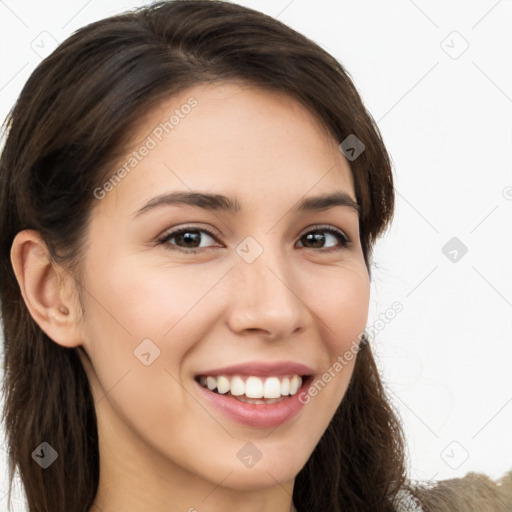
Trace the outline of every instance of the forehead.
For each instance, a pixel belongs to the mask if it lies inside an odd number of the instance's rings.
[[[122,179],[118,180],[102,202],[104,208],[113,201],[126,214],[131,213],[151,196],[174,190],[196,190],[217,192],[254,202],[257,196],[259,203],[283,201],[285,197],[298,199],[310,193],[314,195],[342,189],[354,197],[352,174],[348,162],[338,149],[338,145],[318,118],[291,96],[280,92],[264,90],[246,84],[220,83],[216,84],[199,84],[162,101],[138,121],[124,157],[112,171],[124,168]]]

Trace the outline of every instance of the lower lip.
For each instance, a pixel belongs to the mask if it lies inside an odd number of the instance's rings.
[[[204,387],[195,380],[196,384],[199,388],[201,395],[212,405],[229,417],[239,422],[250,426],[262,428],[273,428],[290,420],[300,411],[304,404],[299,401],[299,395],[309,387],[312,377],[305,378],[301,387],[295,395],[289,396],[280,402],[269,404],[252,404],[241,402],[234,398],[221,394],[216,393]]]

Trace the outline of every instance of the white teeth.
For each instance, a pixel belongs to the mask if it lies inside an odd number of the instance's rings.
[[[263,398],[263,384],[261,378],[250,376],[252,377],[248,377],[245,383],[245,395],[249,398]]]
[[[212,390],[216,388],[217,384],[216,378],[208,376],[206,380],[206,382],[208,389]]]
[[[230,387],[231,394],[235,396],[239,396],[244,395],[245,391],[245,384],[243,380],[238,376],[234,376],[231,380]]]
[[[285,377],[281,382],[281,393],[282,395],[286,395],[290,394],[290,379],[287,377]]]
[[[264,384],[263,396],[266,398],[279,398],[281,395],[281,383],[277,377],[271,377],[267,378]]]
[[[230,382],[228,378],[224,376],[218,376],[216,380],[217,380],[217,389],[220,394],[224,394],[228,392],[230,388]]]
[[[302,379],[298,376],[294,376],[291,381],[290,384],[290,394],[293,395],[297,392],[300,387],[302,383]]]
[[[240,396],[244,395],[248,398],[255,399],[277,399],[282,396],[295,395],[302,384],[302,378],[297,375],[290,377],[281,377],[274,376],[263,378],[252,376],[247,377],[245,381],[241,376],[237,375],[230,377],[224,375],[220,375],[216,377],[208,376],[201,376],[199,380],[200,384],[212,391],[216,388],[218,393],[223,394],[230,392],[234,396]]]

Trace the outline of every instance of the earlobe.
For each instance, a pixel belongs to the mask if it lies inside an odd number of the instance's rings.
[[[59,269],[51,259],[47,246],[37,231],[33,230],[23,230],[16,234],[11,249],[11,261],[15,275],[19,285],[23,299],[30,314],[34,320],[47,335],[58,344],[70,348],[81,344],[82,340],[79,334],[78,324],[79,312],[71,292],[72,276],[63,269]]]

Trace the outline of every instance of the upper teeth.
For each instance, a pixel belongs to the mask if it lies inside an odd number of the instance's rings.
[[[239,396],[244,394],[249,398],[278,398],[282,395],[294,395],[302,385],[302,378],[297,375],[291,377],[277,377],[275,376],[263,378],[252,376],[246,377],[245,383],[243,377],[236,375],[232,377],[228,377],[224,375],[220,375],[216,377],[206,376],[200,376],[200,384],[205,387],[211,390],[217,389],[218,393],[224,394],[230,391],[232,395]]]

